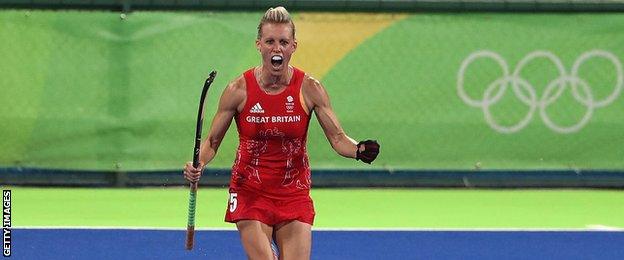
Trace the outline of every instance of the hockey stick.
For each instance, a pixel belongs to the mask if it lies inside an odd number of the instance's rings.
[[[204,104],[208,89],[214,80],[216,76],[216,71],[212,71],[209,76],[206,80],[201,94],[197,119],[196,131],[194,149],[193,163],[193,167],[197,168],[199,165],[199,159],[201,140],[202,125],[204,116]],[[187,250],[192,250],[194,242],[195,213],[196,205],[196,196],[198,184],[197,182],[190,182],[190,194],[189,201],[188,222],[187,226],[186,247]]]

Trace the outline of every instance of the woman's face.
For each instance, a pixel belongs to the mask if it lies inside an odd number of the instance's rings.
[[[295,51],[297,47],[297,43],[293,36],[291,25],[286,23],[267,23],[262,26],[261,34],[261,38],[256,41],[256,45],[261,54],[263,67],[269,70],[271,74],[276,76],[287,72],[289,62],[292,55]]]

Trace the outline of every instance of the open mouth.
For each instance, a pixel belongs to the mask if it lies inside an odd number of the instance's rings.
[[[282,65],[283,61],[283,57],[279,55],[275,55],[271,57],[271,64],[276,68]]]

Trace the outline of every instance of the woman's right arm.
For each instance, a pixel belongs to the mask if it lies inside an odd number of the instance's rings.
[[[199,181],[203,167],[208,163],[213,160],[222,141],[228,129],[235,114],[243,108],[246,99],[245,82],[243,77],[241,76],[230,83],[224,90],[220,98],[218,107],[211,123],[211,126],[208,135],[200,147],[199,165],[197,168],[193,167],[192,162],[187,162],[185,166],[184,177],[191,182]]]

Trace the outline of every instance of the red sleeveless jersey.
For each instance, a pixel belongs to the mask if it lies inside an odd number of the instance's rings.
[[[294,67],[290,83],[281,93],[272,95],[264,92],[258,84],[252,68],[244,73],[247,97],[243,110],[234,117],[237,125],[239,136],[239,145],[236,158],[233,167],[230,186],[231,190],[243,189],[259,193],[265,196],[275,198],[281,198],[302,195],[308,196],[311,183],[310,171],[306,149],[307,133],[310,117],[304,108],[304,104],[301,93],[301,88],[305,73]]]

